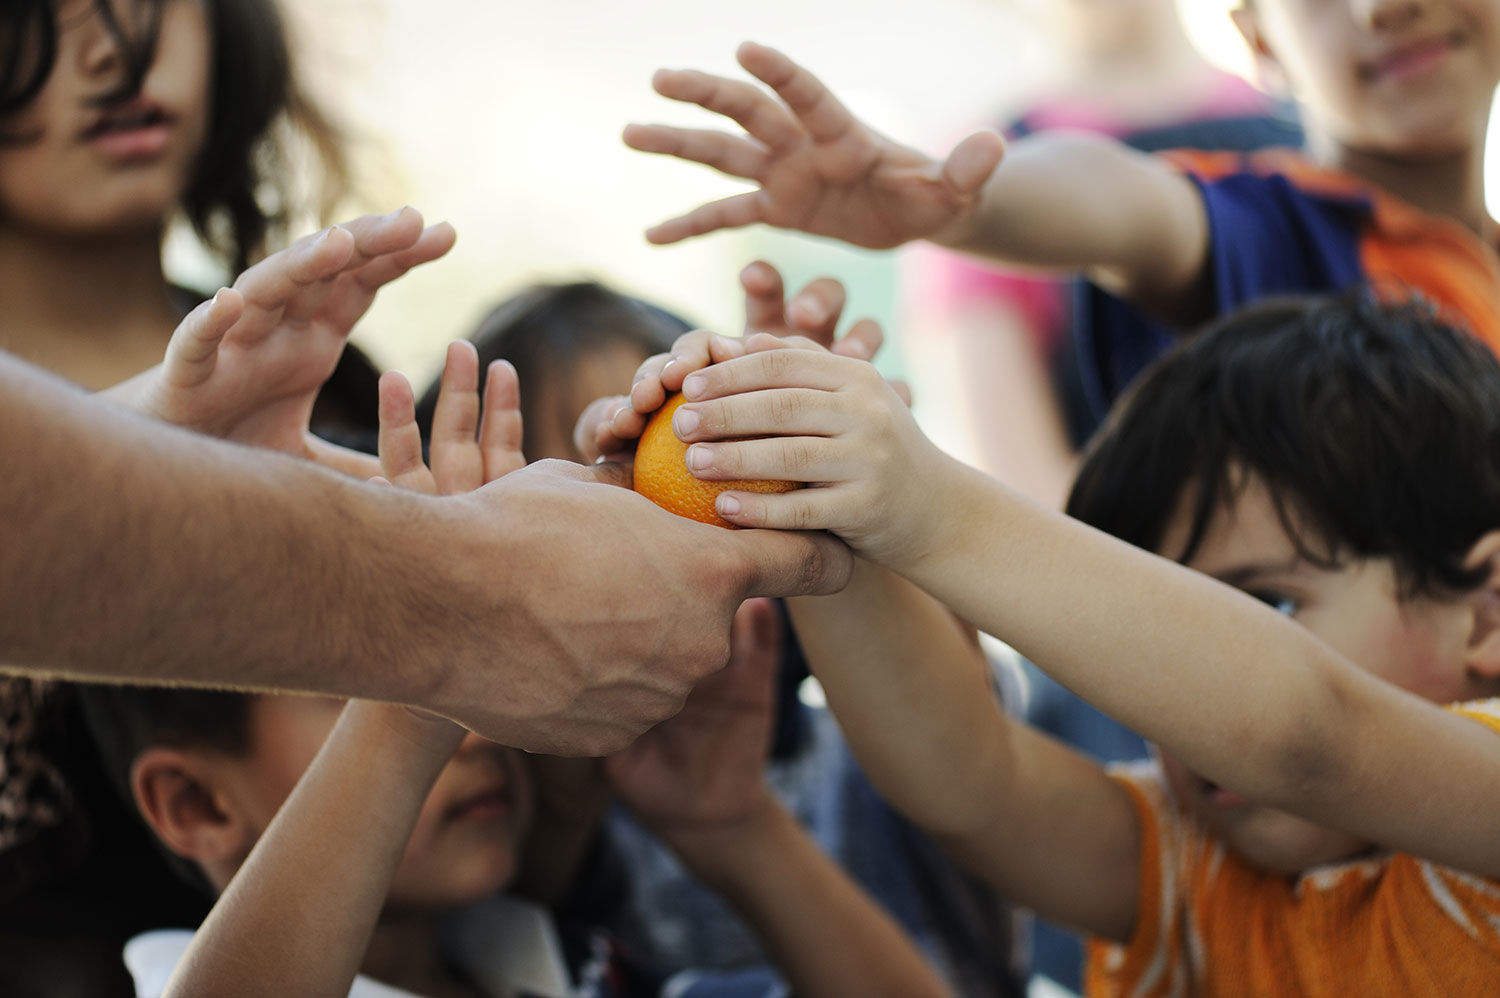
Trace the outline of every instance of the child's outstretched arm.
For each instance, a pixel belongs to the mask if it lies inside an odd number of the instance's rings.
[[[753,84],[692,71],[659,70],[652,82],[659,94],[729,117],[746,131],[742,136],[662,125],[628,125],[623,138],[633,148],[701,163],[754,184],[756,189],[704,205],[647,231],[652,242],[667,243],[717,230],[762,223],[840,239],[862,246],[883,249],[921,238],[1022,266],[1085,271],[1100,284],[1170,318],[1195,317],[1198,308],[1182,296],[1195,296],[1207,254],[1207,218],[1193,183],[1151,159],[1112,141],[1082,136],[1046,137],[1017,143],[1008,155],[998,134],[983,131],[964,140],[942,162],[883,137],[855,118],[817,78],[776,50],[747,42],[737,51],[741,66],[775,92],[774,98]]]
[[[404,851],[430,788],[466,734],[457,724],[401,705],[356,700],[348,702],[334,730],[203,924],[169,984],[167,996],[295,994],[341,996],[349,993]],[[433,429],[431,471],[423,462],[410,385],[399,373],[382,378],[380,463],[390,482],[424,492],[450,494],[470,490],[524,465],[515,371],[504,361],[490,366],[482,414],[477,392],[478,358],[472,343],[450,344]]]
[[[369,307],[379,289],[419,265],[441,257],[454,245],[454,231],[446,222],[424,228],[420,213],[407,207],[389,214],[366,216],[324,230],[262,260],[187,316],[172,336],[163,363],[104,393],[157,419],[215,436],[320,460],[336,469],[365,478],[377,473],[374,460],[320,440],[307,430],[316,394],[333,371],[355,325]]]
[[[751,925],[796,994],[804,996],[885,995],[905,997],[947,994],[947,989],[898,926],[823,852],[766,788],[763,772],[773,726],[775,679],[781,648],[774,607],[767,600],[750,600],[735,617],[731,659],[724,671],[701,682],[679,715],[646,733],[632,747],[608,760],[607,767],[621,797],[647,826],[663,838],[695,875],[722,894]]]
[[[1093,704],[1168,749],[1201,775],[1250,798],[1388,847],[1489,877],[1500,875],[1500,813],[1477,804],[1500,795],[1500,759],[1485,728],[1364,672],[1300,626],[1241,591],[1040,507],[936,450],[870,365],[763,336],[747,342],[748,354],[696,372],[683,382],[690,403],[677,411],[677,435],[693,442],[687,460],[705,479],[778,478],[815,483],[809,488],[775,496],[726,492],[719,500],[719,514],[743,526],[832,529],[861,553],[898,571],[983,630],[997,635]],[[1483,653],[1492,624],[1481,619],[1472,639]],[[767,434],[769,439],[721,440],[728,425],[736,437]]]

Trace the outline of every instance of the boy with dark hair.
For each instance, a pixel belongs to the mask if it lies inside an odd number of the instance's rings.
[[[1500,350],[1500,259],[1484,195],[1485,133],[1500,74],[1500,5],[1493,0],[1246,0],[1234,16],[1267,79],[1283,86],[1300,102],[1308,152],[1145,156],[1107,139],[1078,134],[1030,137],[1007,148],[998,134],[983,131],[963,141],[942,162],[885,138],[855,119],[815,77],[774,50],[747,43],[738,50],[741,64],[781,99],[743,82],[690,71],[659,71],[653,81],[659,93],[728,116],[749,134],[735,135],[658,125],[631,125],[624,140],[637,149],[693,160],[753,182],[756,189],[705,205],[648,231],[649,239],[665,243],[724,228],[766,223],[883,249],[921,238],[1017,266],[1082,272],[1100,289],[1076,322],[1096,416],[1178,332],[1266,296],[1340,291],[1356,283],[1414,287],[1489,344]]]
[[[717,511],[740,526],[834,530],[864,556],[848,589],[833,597],[793,601],[793,621],[834,711],[877,788],[1006,897],[1092,936],[1090,995],[1486,994],[1500,972],[1500,602],[1500,365],[1486,349],[1416,305],[1380,306],[1349,298],[1277,303],[1239,313],[1178,346],[1130,393],[1087,454],[1070,509],[1150,551],[1032,503],[942,453],[922,436],[906,407],[869,365],[769,336],[717,346],[722,362],[665,369],[688,398],[675,423],[698,477],[793,479],[811,487],[777,496],[724,492]],[[1157,743],[1160,761],[1112,773],[993,708],[965,653],[942,635],[943,605],[1010,644],[1063,684]]]

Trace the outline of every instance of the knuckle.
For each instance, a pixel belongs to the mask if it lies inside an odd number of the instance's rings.
[[[779,428],[796,422],[802,415],[805,410],[804,400],[797,393],[785,391],[771,393],[769,402],[771,424]]]

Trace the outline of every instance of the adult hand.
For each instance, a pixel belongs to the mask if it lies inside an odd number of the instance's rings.
[[[448,604],[447,620],[468,620],[466,629],[434,635],[423,656],[444,678],[424,704],[492,739],[533,751],[575,755],[617,752],[647,728],[677,713],[695,683],[721,668],[729,657],[731,621],[748,597],[831,593],[846,584],[853,561],[845,545],[825,534],[726,530],[675,516],[627,489],[629,466],[621,464],[580,465],[547,460],[516,471],[474,493],[441,499],[442,528],[430,533],[427,544],[456,539],[428,561],[455,573],[432,597]],[[393,634],[422,630],[421,607],[413,607],[414,620],[385,622]],[[487,645],[495,650],[490,669],[473,652]]]
[[[697,105],[733,120],[746,130],[742,135],[661,125],[629,125],[623,140],[634,149],[698,162],[757,185],[758,189],[712,202],[647,230],[648,240],[668,244],[717,230],[761,223],[828,236],[870,248],[890,248],[914,239],[931,237],[955,225],[977,207],[979,192],[1004,156],[1004,140],[989,130],[964,139],[942,162],[885,138],[856,119],[816,77],[774,49],[747,42],[736,51],[741,66],[776,92],[774,98],[753,84],[693,71],[659,70],[652,85],[664,97]]]

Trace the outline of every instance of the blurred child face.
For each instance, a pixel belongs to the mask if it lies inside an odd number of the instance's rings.
[[[520,843],[532,817],[532,789],[519,752],[468,734],[441,773],[427,797],[392,884],[387,909],[440,909],[465,904],[500,891],[514,878]],[[333,728],[344,701],[324,698],[269,695],[254,697],[251,708],[251,751],[232,768],[233,794],[254,834],[246,851],[264,831]]]
[[[597,348],[570,361],[570,369],[563,373],[548,368],[534,385],[523,386],[523,392],[532,399],[527,408],[536,416],[527,422],[527,435],[532,442],[525,457],[530,461],[550,459],[583,460],[573,444],[573,433],[577,419],[586,407],[596,399],[619,394],[630,386],[635,371],[648,357],[635,346],[624,341],[602,348]]]
[[[90,0],[61,0],[57,6],[58,46],[56,65],[40,94],[5,124],[6,132],[26,137],[26,142],[0,144],[0,224],[70,237],[93,237],[157,229],[187,188],[207,130],[210,53],[208,18],[200,0],[163,0],[155,60],[145,76],[140,93],[121,104],[100,107],[95,100],[119,85],[122,75],[121,51]],[[143,0],[110,0],[118,20],[129,29],[150,11]]]
[[[1500,0],[1251,0],[1238,15],[1244,28],[1249,23],[1267,51],[1264,55],[1303,105],[1311,142],[1326,140],[1357,151],[1416,158],[1437,157],[1470,151],[1482,141],[1500,73]]]
[[[1336,568],[1321,568],[1304,562],[1278,519],[1268,488],[1252,475],[1241,492],[1211,520],[1205,538],[1188,566],[1243,590],[1293,618],[1356,665],[1421,697],[1443,703],[1496,695],[1467,674],[1463,660],[1470,627],[1460,605],[1423,597],[1398,600],[1397,577],[1389,560],[1350,561]],[[1255,865],[1278,872],[1295,874],[1318,864],[1352,857],[1368,848],[1368,843],[1271,808],[1258,806],[1209,783],[1163,751],[1162,759],[1174,793],[1224,842]],[[1174,558],[1185,548],[1190,524],[1189,504],[1185,500],[1169,523],[1160,554]]]

